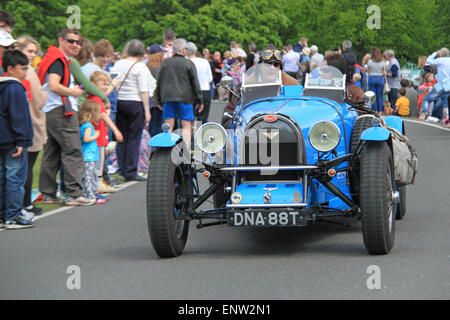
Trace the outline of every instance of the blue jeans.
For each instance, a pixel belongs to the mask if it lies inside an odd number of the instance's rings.
[[[27,177],[28,155],[26,150],[24,150],[21,156],[13,159],[12,155],[17,152],[16,148],[6,151],[0,151],[0,219],[7,221],[16,220],[21,213],[23,205],[24,193],[25,193],[24,186]]]
[[[429,106],[431,102],[434,102],[435,104],[433,111],[433,113],[436,107],[441,109],[446,108],[448,108],[448,97],[450,93],[450,92],[445,92],[439,93],[435,91],[437,90],[433,88],[424,98],[423,96],[422,105],[422,112],[426,112],[430,113],[430,108]]]
[[[116,113],[115,111],[111,111],[110,118],[115,125],[116,119]],[[109,141],[113,141],[112,137],[113,135],[113,134],[112,130],[108,127],[108,135]]]
[[[369,75],[368,83],[369,87],[369,90],[374,92],[376,95],[376,102],[372,104],[372,109],[376,111],[381,112],[383,111],[383,95],[384,81],[384,77],[380,75],[381,76],[373,76]]]
[[[432,116],[440,119],[441,121],[443,118],[443,114],[444,108],[448,108],[448,98],[450,94],[450,92],[445,92],[438,94],[438,95],[435,100],[435,104],[432,111]]]
[[[150,109],[151,113],[151,119],[148,128],[151,138],[160,133],[162,133],[162,129],[161,127],[163,122],[162,117],[162,112],[158,107],[154,107]]]
[[[392,108],[395,109],[395,105],[398,98],[398,95],[399,89],[395,88],[390,88],[390,92],[388,94],[388,98]]]

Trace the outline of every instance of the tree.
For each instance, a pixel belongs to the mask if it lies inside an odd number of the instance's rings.
[[[440,48],[449,45],[450,30],[448,24],[450,17],[450,4],[448,0],[398,0],[394,1],[380,0],[275,0],[211,0],[207,1],[199,0],[79,0],[74,2],[67,0],[32,0],[28,1],[16,0],[8,0],[5,9],[13,14],[17,22],[14,32],[15,37],[26,33],[36,38],[44,48],[55,42],[58,33],[67,23],[68,16],[67,9],[70,5],[78,5],[81,10],[81,33],[94,42],[102,38],[110,40],[117,49],[121,49],[127,41],[136,38],[141,40],[147,45],[154,43],[162,43],[162,34],[165,29],[170,28],[174,29],[179,37],[195,42],[198,47],[224,51],[229,49],[229,42],[233,40],[242,43],[244,50],[250,42],[255,42],[260,49],[272,43],[278,48],[287,43],[295,44],[303,35],[309,38],[309,45],[316,44],[321,52],[342,46],[343,40],[350,39],[353,43],[353,49],[360,59],[374,47],[378,47],[383,51],[390,48],[394,50],[401,63],[417,61],[417,57],[430,54]],[[368,22],[372,15],[366,11],[372,5],[380,9],[380,28],[369,28]]]
[[[43,51],[50,45],[56,44],[57,37],[60,31],[66,26],[66,22],[69,15],[66,13],[67,9],[71,4],[71,0],[54,0],[50,1],[44,0],[25,1],[19,0],[8,0],[4,9],[14,16],[15,24],[13,33],[15,37],[23,35],[29,35],[35,38],[40,44]]]

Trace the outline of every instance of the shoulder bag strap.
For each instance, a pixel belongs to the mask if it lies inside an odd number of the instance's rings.
[[[136,61],[129,69],[121,83],[117,91],[117,97],[121,88],[128,76],[131,70],[139,61]]]

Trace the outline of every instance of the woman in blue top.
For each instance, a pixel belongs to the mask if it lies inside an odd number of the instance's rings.
[[[99,136],[99,132],[94,129],[92,122],[97,122],[100,118],[101,112],[100,105],[96,102],[88,100],[81,106],[78,114],[78,118],[80,125],[80,134],[82,146],[82,150],[84,161],[83,188],[83,196],[87,198],[90,202],[95,203],[96,201],[96,195],[98,184],[98,180],[97,173],[95,169],[95,164],[99,157],[98,146],[96,140]]]

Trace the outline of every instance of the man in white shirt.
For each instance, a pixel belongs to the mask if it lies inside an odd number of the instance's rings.
[[[211,100],[211,95],[210,84],[213,79],[210,64],[206,59],[202,58],[196,56],[197,48],[195,44],[191,42],[188,42],[187,47],[187,54],[189,58],[194,64],[197,71],[197,75],[200,86],[202,92],[203,100],[204,107],[202,111],[197,114],[197,119],[203,123],[207,122],[208,117],[210,108]]]
[[[287,74],[295,79],[297,79],[298,67],[299,69],[298,65],[300,60],[300,54],[297,52],[293,51],[293,48],[291,44],[289,44],[285,46],[285,48],[287,53],[283,56],[282,61],[283,67],[283,71],[287,73]]]
[[[315,70],[314,69],[322,66],[324,60],[324,56],[322,54],[318,53],[318,48],[316,45],[312,45],[310,48],[311,54],[311,71]]]

